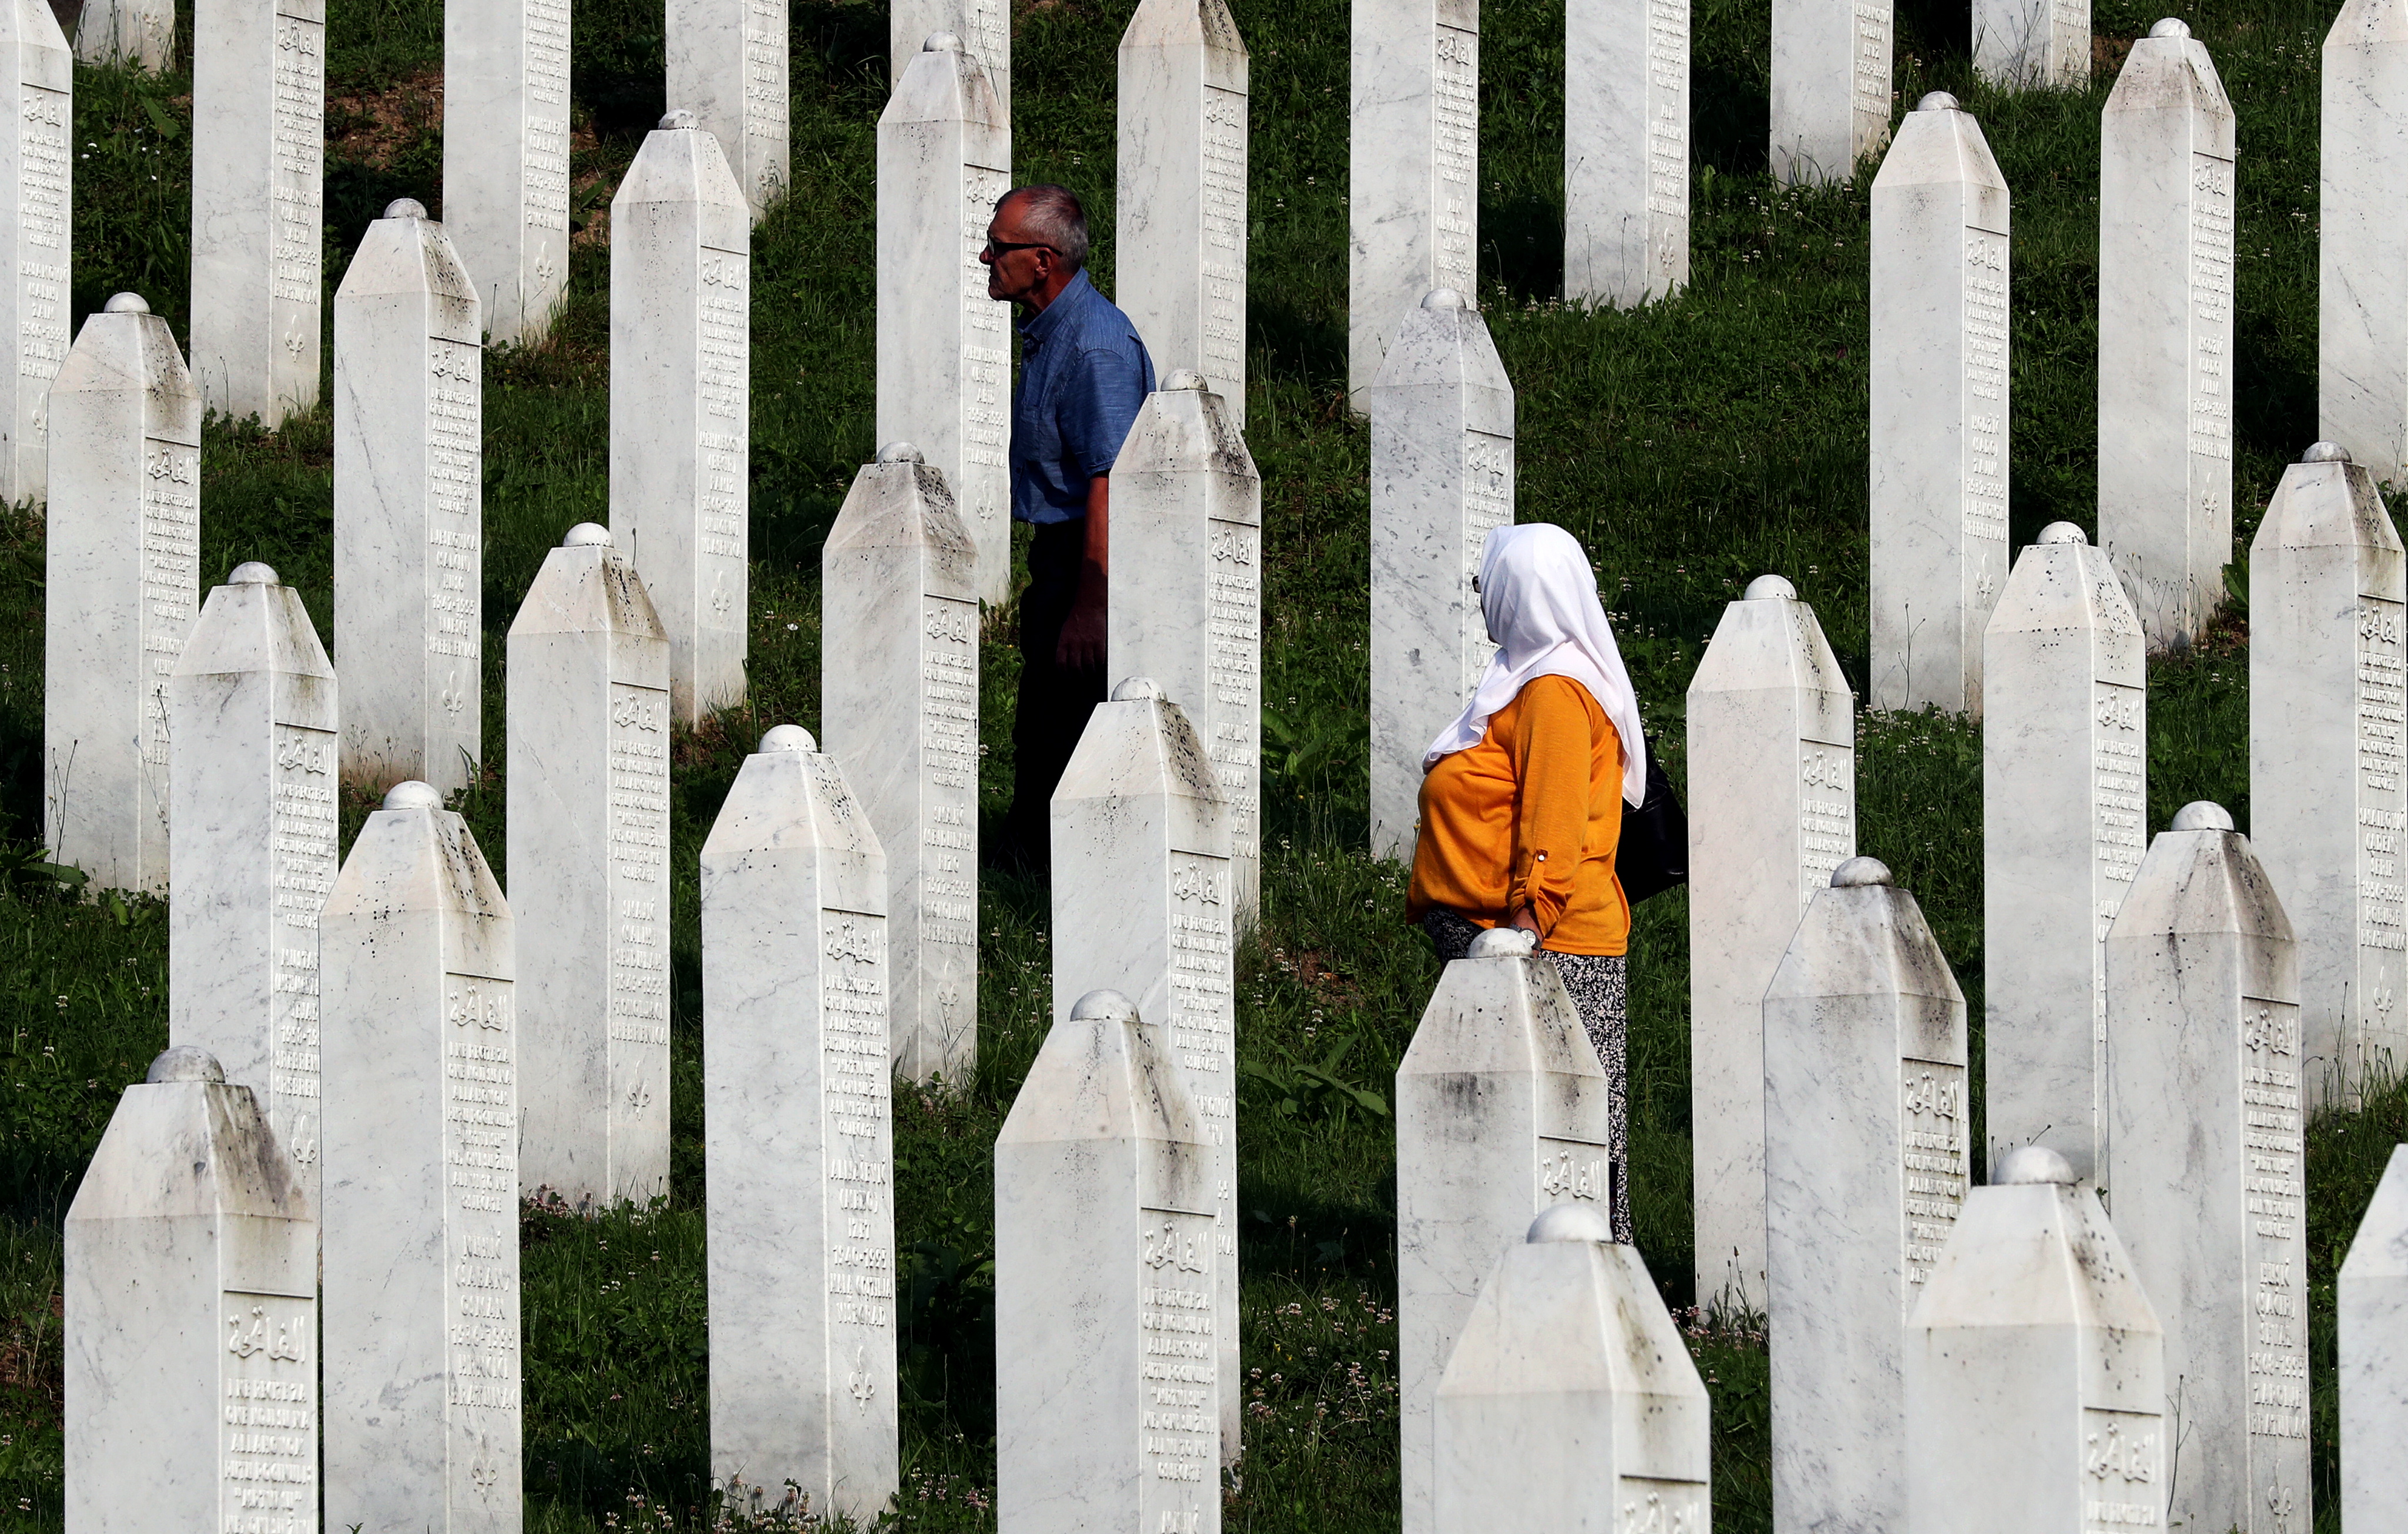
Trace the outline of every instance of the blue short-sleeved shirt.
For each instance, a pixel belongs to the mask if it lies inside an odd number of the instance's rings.
[[[1097,291],[1081,270],[1046,308],[1020,323],[1022,364],[1015,390],[1010,452],[1012,515],[1016,520],[1041,524],[1084,518],[1089,480],[1109,474],[1144,398],[1156,388],[1152,360],[1129,318]]]

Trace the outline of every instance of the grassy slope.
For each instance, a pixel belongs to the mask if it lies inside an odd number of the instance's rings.
[[[1401,882],[1363,857],[1366,437],[1344,415],[1345,0],[1234,1],[1254,61],[1252,444],[1265,475],[1268,852],[1265,937],[1243,956],[1240,988],[1250,1450],[1233,1528],[1393,1527],[1395,1498],[1392,1144],[1387,1121],[1296,1067],[1383,1093],[1436,970],[1418,940],[1398,940]],[[1678,771],[1683,691],[1721,605],[1766,568],[1796,580],[1859,684],[1865,653],[1865,199],[1860,190],[1778,194],[1759,172],[1767,106],[1766,0],[1698,0],[1695,285],[1681,300],[1635,314],[1580,315],[1559,307],[1561,0],[1490,6],[1484,35],[1483,300],[1521,398],[1521,517],[1568,525],[1595,553],[1657,738]],[[529,1514],[546,1527],[691,1522],[707,1477],[694,853],[747,743],[769,722],[817,717],[817,546],[872,437],[872,125],[884,93],[885,11],[878,4],[796,0],[796,198],[755,235],[753,689],[746,711],[680,744],[676,782],[677,1159],[668,1208],[585,1223],[525,1221]],[[149,902],[60,906],[22,873],[1,906],[0,1520],[58,1525],[57,1223],[117,1094],[164,1042],[164,912]],[[958,1100],[898,1097],[896,1138],[907,1383],[905,1523],[932,1529],[992,1526],[989,1141],[1036,1047],[1049,998],[1043,891],[988,880],[980,1077]],[[1962,14],[1911,2],[1900,12],[1899,97],[1948,88],[1979,116],[2015,194],[2014,529],[2018,542],[2059,518],[2093,526],[2097,84],[2087,95],[2001,99],[1969,78]],[[2315,49],[2331,5],[2258,0],[2193,13],[2242,114],[2238,504],[2245,541],[2283,464],[2313,437]],[[488,361],[487,742],[500,760],[501,636],[541,554],[572,522],[605,518],[607,265],[590,241],[572,263],[572,307],[558,342]],[[189,80],[79,75],[77,312],[135,287],[183,334]],[[1922,898],[1980,1017],[1979,736],[1945,719],[1869,720],[1860,735],[1860,840]],[[440,64],[437,0],[329,0],[336,143],[328,163],[329,277],[386,200],[408,194],[440,207],[437,122],[399,103]],[[1643,907],[1634,960],[1632,1071],[1641,1248],[1677,1303],[1689,1299],[1685,913],[1677,893]],[[1018,20],[1015,138],[1023,178],[1061,179],[1092,199],[1110,290],[1113,43],[1134,0],[1040,0]],[[206,451],[204,575],[268,558],[328,621],[331,433],[322,411],[276,436],[213,428]],[[2152,826],[2190,797],[2216,796],[2246,825],[2246,640],[2239,630],[2152,677]],[[578,0],[576,65],[580,198],[600,205],[662,103],[659,0]],[[22,516],[0,531],[0,831],[30,839],[39,824],[40,528]],[[2330,1279],[2390,1144],[2408,1136],[2408,1097],[2312,1137],[2320,1506],[2331,1516]],[[1738,1329],[1697,1338],[1717,1397],[1716,1514],[1726,1528],[1769,1528],[1764,1354]],[[1014,654],[988,645],[987,810],[1000,809]],[[463,803],[498,860],[503,795],[494,774]],[[2129,39],[2157,13],[2100,0],[2100,33]]]

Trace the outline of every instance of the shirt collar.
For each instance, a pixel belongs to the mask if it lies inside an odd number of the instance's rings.
[[[1073,310],[1083,307],[1087,299],[1095,295],[1096,292],[1082,267],[1047,308],[1027,319],[1018,322],[1018,331],[1028,345],[1041,345],[1057,327],[1066,323]]]

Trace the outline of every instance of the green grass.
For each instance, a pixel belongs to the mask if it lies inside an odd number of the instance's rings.
[[[1231,1529],[1352,1531],[1393,1528],[1396,1505],[1393,1142],[1388,1120],[1293,1068],[1332,1058],[1352,1083],[1384,1094],[1437,972],[1425,944],[1400,930],[1403,888],[1364,852],[1367,438],[1344,410],[1345,0],[1234,0],[1254,60],[1250,441],[1265,475],[1267,752],[1264,928],[1240,958],[1246,1454]],[[1655,735],[1678,780],[1684,688],[1722,605],[1753,575],[1778,570],[1814,606],[1860,688],[1866,670],[1866,203],[1863,188],[1787,192],[1764,176],[1769,0],[1700,0],[1696,7],[1694,282],[1678,299],[1629,313],[1568,311],[1558,301],[1562,0],[1491,1],[1484,31],[1482,300],[1519,394],[1522,521],[1556,521],[1580,535],[1598,564]],[[817,723],[818,547],[873,436],[873,122],[883,101],[887,21],[866,0],[795,0],[795,198],[755,232],[752,692],[745,710],[677,745],[673,1191],[664,1207],[587,1222],[528,1213],[523,1226],[530,1523],[540,1530],[681,1528],[708,1520],[695,853],[748,743],[772,722]],[[60,1526],[59,1221],[120,1090],[165,1042],[165,911],[154,902],[65,903],[24,857],[0,857],[0,1515],[13,1528]],[[897,1527],[954,1530],[993,1527],[992,1229],[989,1146],[1051,1015],[1043,889],[1006,878],[983,883],[982,1053],[976,1082],[956,1098],[897,1093],[897,1197],[906,1484]],[[2065,519],[2093,528],[2098,209],[2094,199],[2102,74],[2086,93],[2009,98],[1970,78],[1963,10],[1907,0],[1899,18],[1899,100],[1954,91],[1978,117],[2014,192],[2013,534]],[[2335,7],[2298,0],[2220,0],[2188,19],[2214,52],[2241,116],[2237,528],[2244,548],[2283,465],[2314,436],[2316,47]],[[605,520],[607,263],[580,244],[566,317],[552,343],[488,357],[485,590],[489,760],[502,760],[501,637],[543,552],[577,520]],[[79,71],[76,303],[78,316],[134,288],[183,336],[191,82]],[[1978,732],[1928,714],[1865,721],[1859,741],[1859,841],[1919,897],[1966,988],[1980,1061],[1982,962]],[[1639,1240],[1676,1306],[1687,1306],[1690,1270],[1685,908],[1678,892],[1642,907],[1634,939],[1630,1066]],[[369,117],[393,131],[374,160],[331,151],[327,166],[329,292],[366,222],[394,196],[439,205],[440,123],[373,115],[377,93],[421,85],[440,67],[438,0],[329,0],[330,78]],[[329,625],[331,429],[322,410],[272,436],[218,423],[206,437],[202,575],[275,564]],[[1066,181],[1090,199],[1109,292],[1115,45],[1134,0],[1038,0],[1020,8],[1014,125],[1022,179]],[[2247,826],[2245,631],[2230,624],[2193,656],[2153,667],[2151,824],[2213,796]],[[580,219],[604,203],[642,133],[663,110],[660,0],[578,0],[574,58]],[[2391,1144],[2408,1136],[2408,1093],[2317,1124],[2310,1136],[2319,1527],[2335,1527],[2332,1275]],[[0,839],[38,836],[42,541],[38,519],[0,517]],[[1714,1394],[1716,1521],[1726,1531],[1770,1528],[1769,1400],[1762,1335],[1694,1323],[1693,1345]],[[1008,782],[1014,654],[984,648],[984,810],[998,811]],[[504,796],[496,770],[460,801],[498,863]],[[2157,18],[2129,0],[2097,0],[2100,34],[2128,39]]]

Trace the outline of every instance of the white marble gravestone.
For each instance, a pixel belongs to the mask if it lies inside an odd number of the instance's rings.
[[[1004,107],[978,60],[953,32],[939,32],[902,74],[878,125],[877,345],[876,439],[914,442],[953,490],[960,514],[980,550],[979,598],[999,605],[1010,590],[1009,448],[1013,348],[1011,307],[987,297],[987,270],[979,258],[996,203],[1010,188],[1010,132]]]
[[[1259,882],[1262,548],[1260,476],[1224,401],[1192,370],[1171,375],[1141,406],[1110,476],[1112,562],[1106,644],[1116,675],[1152,677],[1192,723],[1219,780],[1230,838],[1233,913],[1240,932],[1254,923]]]
[[[909,443],[896,443],[859,471],[824,546],[822,561],[822,720],[824,749],[841,762],[886,855],[892,1057],[895,1069],[914,1082],[968,1085],[977,1059],[980,701],[977,552],[943,477]]]
[[[771,728],[740,769],[700,853],[709,1310],[711,1348],[711,1459],[713,1481],[744,1513],[832,1512],[866,1520],[884,1507],[897,1485],[896,1314],[884,853],[836,757],[820,753],[809,732],[791,724]]]
[[[1541,1213],[1520,1243],[1508,1245],[1484,1279],[1435,1396],[1434,1529],[1451,1534],[1495,1530],[1656,1530],[1704,1534],[1709,1526],[1711,1405],[1704,1384],[1636,1246],[1613,1242],[1609,1218],[1586,1206],[1558,1206]]]
[[[508,894],[521,925],[517,973],[523,1073],[520,1174],[523,1197],[545,1189],[583,1211],[631,1199],[639,1206],[667,1192],[670,1125],[669,645],[638,574],[605,528],[580,523],[546,556],[509,632],[507,678]]]
[[[1773,1498],[1779,1527],[1881,1529],[1902,1527],[1908,1477],[1902,1375],[1906,1322],[1954,1230],[1970,1178],[1967,1018],[1962,993],[1917,904],[1877,859],[1858,856],[1842,865],[1807,910],[1764,997],[1764,1113]]]
[[[422,204],[402,198],[370,225],[335,298],[334,638],[344,704],[342,769],[345,781],[378,788],[414,778],[448,793],[466,786],[481,758],[481,326],[480,299],[440,224],[427,221]]]
[[[2400,872],[2403,835],[2408,833],[2408,740],[2404,740],[2403,606],[2408,603],[2408,554],[2370,474],[2331,443],[2319,443],[2285,471],[2260,524],[2250,552],[2250,725],[2253,803],[2252,842],[2282,902],[2298,942],[2304,1077],[2309,1105],[2355,1102],[2369,1069],[2399,1072],[2408,1061],[2408,897]]]
[[[1239,1368],[1238,1305],[1234,910],[1227,804],[1196,729],[1151,680],[1133,677],[1096,709],[1051,800],[1054,1021],[1067,1018],[1072,996],[1099,985],[1127,996],[1152,1025],[1156,1057],[1180,1082],[1208,1148],[1220,1286],[1215,1326],[1224,1377],[1235,1381]],[[1223,1459],[1237,1455],[1240,1402],[1234,1388],[1221,1398]]]
[[[2063,1155],[2080,1179],[2094,1180],[2104,1159],[2105,937],[2146,846],[2145,647],[2140,625],[2110,563],[2073,523],[2048,525],[2015,563],[1985,637],[1984,804],[1986,1126],[1989,1166],[2019,1146],[2040,1143]]]
[[[2009,194],[1977,123],[1944,93],[1932,93],[1904,120],[1871,187],[1870,450],[1870,707],[1883,710],[1938,709],[1978,716],[1981,709],[1982,636],[2008,571]]]
[[[494,343],[538,341],[547,334],[566,294],[570,236],[570,0],[480,0],[444,7],[445,45],[442,208],[446,230],[480,294],[484,327]]]
[[[0,0],[0,161],[14,195],[0,197],[0,261],[5,261],[5,307],[0,307],[0,503],[39,502],[45,495],[48,394],[69,346],[73,100],[73,57],[46,0]]]
[[[1690,0],[1572,0],[1566,6],[1564,295],[1568,302],[1635,307],[1685,288],[1689,276]]]
[[[695,113],[699,126],[714,136],[756,220],[788,191],[790,165],[789,0],[670,0],[666,16],[667,100]]]
[[[1225,0],[1141,0],[1120,42],[1115,234],[1116,296],[1163,375],[1189,368],[1200,372],[1221,396],[1237,428],[1244,429],[1246,380],[1249,117],[1249,56]]]
[[[1462,294],[1442,288],[1426,294],[1400,329],[1373,384],[1359,396],[1371,426],[1369,812],[1374,854],[1410,863],[1412,856],[1425,752],[1462,708],[1496,650],[1472,585],[1488,532],[1514,519],[1516,398],[1485,324]]]
[[[2408,476],[2408,222],[2393,215],[2387,202],[2408,159],[2408,114],[2399,105],[2408,97],[2408,5],[2400,0],[2344,0],[2322,46],[2317,242],[2319,257],[2319,437],[2341,444],[2383,484],[2398,485]]]
[[[79,61],[95,65],[134,65],[160,74],[173,67],[176,0],[82,0],[74,41],[75,54]]]
[[[2151,845],[2108,938],[2110,1163],[2101,1177],[2137,1273],[2165,1328],[2168,1391],[2180,1387],[2180,1420],[2168,1469],[2167,1526],[2286,1534],[2309,1527],[2308,1276],[2304,1226],[2303,1054],[2297,950],[2275,887],[2229,815],[2214,804],[2190,804]]]
[[[326,1526],[515,1534],[523,1519],[517,1064],[512,913],[466,825],[431,785],[409,780],[392,788],[355,839],[320,920],[325,1097],[322,1175],[325,1426],[323,1455]]]
[[[1398,1366],[1405,1534],[1429,1534],[1438,1529],[1436,1409],[1442,1375],[1470,1316],[1482,1282],[1536,1213],[1555,1205],[1576,1205],[1612,1217],[1611,1108],[1607,1078],[1554,963],[1532,951],[1526,935],[1504,930],[1481,934],[1467,957],[1446,965],[1396,1078]]]
[[[1894,0],[1774,0],[1771,9],[1770,167],[1775,179],[1789,184],[1826,184],[1851,180],[1860,159],[1880,151],[1889,140],[1893,98]]]
[[[1348,199],[1350,225],[1349,391],[1357,395],[1375,381],[1387,351],[1416,305],[1434,288],[1476,295],[1479,193],[1479,0],[1352,0]]]
[[[2084,90],[2090,80],[2093,47],[2090,0],[1974,0],[1971,8],[1975,71],[1987,82],[2006,90]]]
[[[2397,1534],[2408,1517],[2408,1458],[2399,1452],[2408,1438],[2408,1145],[2395,1147],[2386,1171],[2340,1269],[2337,1294],[2342,1494],[2344,1522],[2352,1531]]]
[[[169,726],[178,746],[170,765],[171,799],[184,807],[170,824],[171,861],[179,868],[169,910],[168,1024],[171,1042],[205,1049],[225,1065],[228,1079],[251,1088],[294,1163],[312,1209],[318,1207],[322,1104],[319,916],[337,872],[339,714],[336,674],[298,592],[280,583],[271,566],[244,563],[208,599],[168,681]]]
[[[2100,324],[2098,521],[2100,541],[2129,591],[2152,648],[2177,648],[2196,642],[2223,599],[2222,568],[2232,557],[2234,113],[2206,49],[2179,20],[2167,19],[2134,44],[2101,116]]]
[[[170,741],[167,682],[194,619],[198,598],[200,401],[167,325],[136,295],[121,293],[87,319],[50,391],[50,481],[45,568],[44,842],[51,860],[82,868],[99,887],[166,893],[169,871]]]
[[[1903,1527],[1917,1534],[2025,1534],[2033,1528],[2159,1528],[2170,1442],[2163,1330],[2093,1189],[2055,1150],[2037,1144],[2013,1151],[1998,1168],[1994,1185],[1974,1188],[1908,1323],[1904,1351],[1906,1516]]]
[[[192,363],[207,409],[238,421],[256,415],[266,428],[316,406],[320,398],[323,197],[325,0],[215,0],[196,14],[193,84],[192,283]]]
[[[319,1527],[318,1211],[250,1086],[232,1083],[206,1051],[178,1046],[155,1058],[143,1083],[125,1088],[64,1223],[65,1521],[80,1531],[174,1527],[239,1534],[315,1534]]]
[[[996,1336],[1012,1340],[997,1355],[997,1520],[1002,1534],[1114,1529],[1216,1534],[1220,1527],[1221,1397],[1240,1384],[1222,1376],[1219,1287],[1227,1280],[1214,1251],[1212,1160],[1187,1091],[1126,996],[1091,991],[1047,1034],[995,1145]]]
[[[890,90],[898,90],[912,61],[931,36],[941,32],[957,37],[961,50],[973,59],[990,83],[1002,114],[994,121],[1007,124],[1010,102],[1012,22],[1010,0],[890,0]],[[1008,157],[999,166],[1008,171]]]
[[[682,109],[670,111],[648,136],[612,200],[611,254],[610,526],[644,579],[671,645],[671,695],[678,722],[691,725],[744,699],[749,627],[750,210],[716,138]]]
[[[1761,1311],[1766,1297],[1764,1231],[1763,997],[1807,904],[1856,849],[1855,697],[1812,609],[1779,575],[1752,581],[1742,600],[1727,605],[1687,692],[1693,1147],[1697,1296],[1703,1306],[1735,1302]]]

